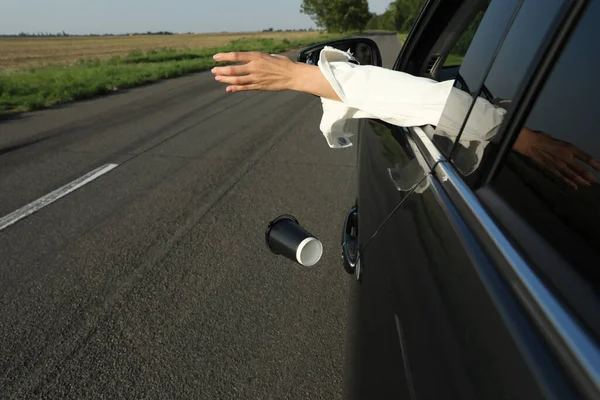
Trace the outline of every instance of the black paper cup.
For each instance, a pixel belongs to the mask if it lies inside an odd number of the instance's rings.
[[[300,226],[296,218],[289,215],[283,215],[278,217],[269,224],[265,235],[267,247],[274,253],[285,257],[304,266],[314,266],[320,259],[323,252],[323,245],[319,240]]]

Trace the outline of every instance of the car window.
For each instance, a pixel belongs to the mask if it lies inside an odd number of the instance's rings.
[[[600,80],[597,75],[600,70],[600,52],[594,38],[598,37],[597,21],[600,16],[600,2],[593,2],[573,34],[546,81],[520,131],[512,151],[492,184],[495,191],[503,199],[589,282],[597,292],[600,288],[600,186],[600,135],[598,131],[598,107],[597,97],[600,92]]]
[[[482,9],[478,11],[474,19],[470,23],[466,30],[462,34],[444,61],[444,66],[447,67],[461,66],[467,51],[481,22],[489,1]]]
[[[484,157],[492,157],[494,146],[487,150],[488,145],[499,140],[497,132],[521,85],[531,71],[534,61],[544,50],[542,44],[552,30],[559,26],[555,22],[556,18],[562,16],[567,0],[526,0],[522,5],[499,51],[483,85],[479,89],[478,96],[459,138],[459,143],[454,149],[451,157],[454,164],[463,175],[468,176],[477,171]],[[449,102],[453,101],[452,94]]]
[[[511,22],[521,0],[494,0],[487,3],[475,14],[471,23],[465,32],[461,36],[450,53],[445,63],[461,63],[454,85],[456,92],[460,92],[459,99],[461,107],[457,109],[456,104],[448,104],[445,108],[440,121],[434,132],[433,140],[444,154],[449,155],[454,143],[454,139],[458,136],[461,127],[467,115],[473,96],[477,93],[492,61],[494,55]]]

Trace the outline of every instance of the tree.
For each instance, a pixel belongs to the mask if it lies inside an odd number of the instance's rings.
[[[383,14],[379,15],[373,13],[371,19],[367,25],[367,29],[371,29],[384,30],[390,31],[399,30],[396,23],[397,13],[395,7],[393,3],[391,3]]]
[[[384,13],[380,15],[373,14],[367,25],[367,29],[394,30],[401,32],[408,32],[414,23],[423,4],[423,0],[393,0],[389,5]]]
[[[363,31],[372,15],[369,13],[368,0],[303,0],[301,7],[301,12],[310,16],[318,26],[332,32],[346,32],[352,30]]]
[[[421,9],[424,2],[423,0],[394,0],[391,6],[395,11],[395,25],[397,30],[403,32],[408,32],[412,27]]]
[[[452,52],[457,55],[463,57],[465,56],[477,29],[482,20],[485,11],[480,11],[476,16],[469,26],[462,34],[455,45]]]

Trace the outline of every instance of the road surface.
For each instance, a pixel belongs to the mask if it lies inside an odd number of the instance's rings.
[[[0,124],[0,216],[6,225],[0,232],[0,398],[129,398],[255,399],[262,398],[329,399],[342,398],[347,324],[353,282],[340,268],[339,241],[342,220],[355,195],[356,149],[330,150],[319,131],[320,101],[312,96],[290,92],[229,94],[205,72],[51,110],[27,114]],[[318,266],[304,269],[270,253],[263,244],[266,223],[281,212],[293,214],[325,243],[325,254]],[[377,36],[387,67],[391,66],[400,46],[395,36]],[[42,205],[38,199],[55,201],[26,217],[28,208]]]

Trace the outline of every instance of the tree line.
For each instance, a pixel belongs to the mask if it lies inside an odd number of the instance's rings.
[[[167,31],[163,31],[153,32],[149,31],[144,33],[133,33],[113,34],[109,33],[101,34],[70,34],[64,31],[58,33],[38,32],[28,33],[30,32],[23,32],[16,34],[0,34],[0,37],[14,38],[17,37],[48,37],[52,38],[59,37],[100,37],[123,36],[157,35],[174,35],[175,33]],[[262,32],[313,32],[315,29],[311,27],[307,29],[277,29],[271,28],[263,29]],[[193,32],[189,32],[186,34],[198,34]],[[224,31],[220,33],[228,33],[230,32]]]
[[[371,30],[386,30],[402,32],[407,32],[413,24],[423,4],[423,0],[393,0],[383,14],[370,13],[367,0],[303,0],[301,7],[301,12],[311,17],[318,27],[323,28],[331,32],[341,32]]]
[[[379,15],[373,13],[371,18],[366,25],[366,29],[391,30],[401,32],[408,32],[414,23],[422,7],[423,0],[395,0],[389,4],[385,12]]]
[[[0,37],[52,37],[95,37],[118,36],[128,36],[151,35],[173,35],[174,33],[166,31],[150,32],[150,31],[143,33],[108,34],[70,34],[63,31],[58,33],[38,32],[31,33],[27,32],[21,32],[18,34],[0,34]]]
[[[310,32],[314,31],[314,28],[311,27],[307,29],[277,29],[271,28],[263,29],[262,32]]]

